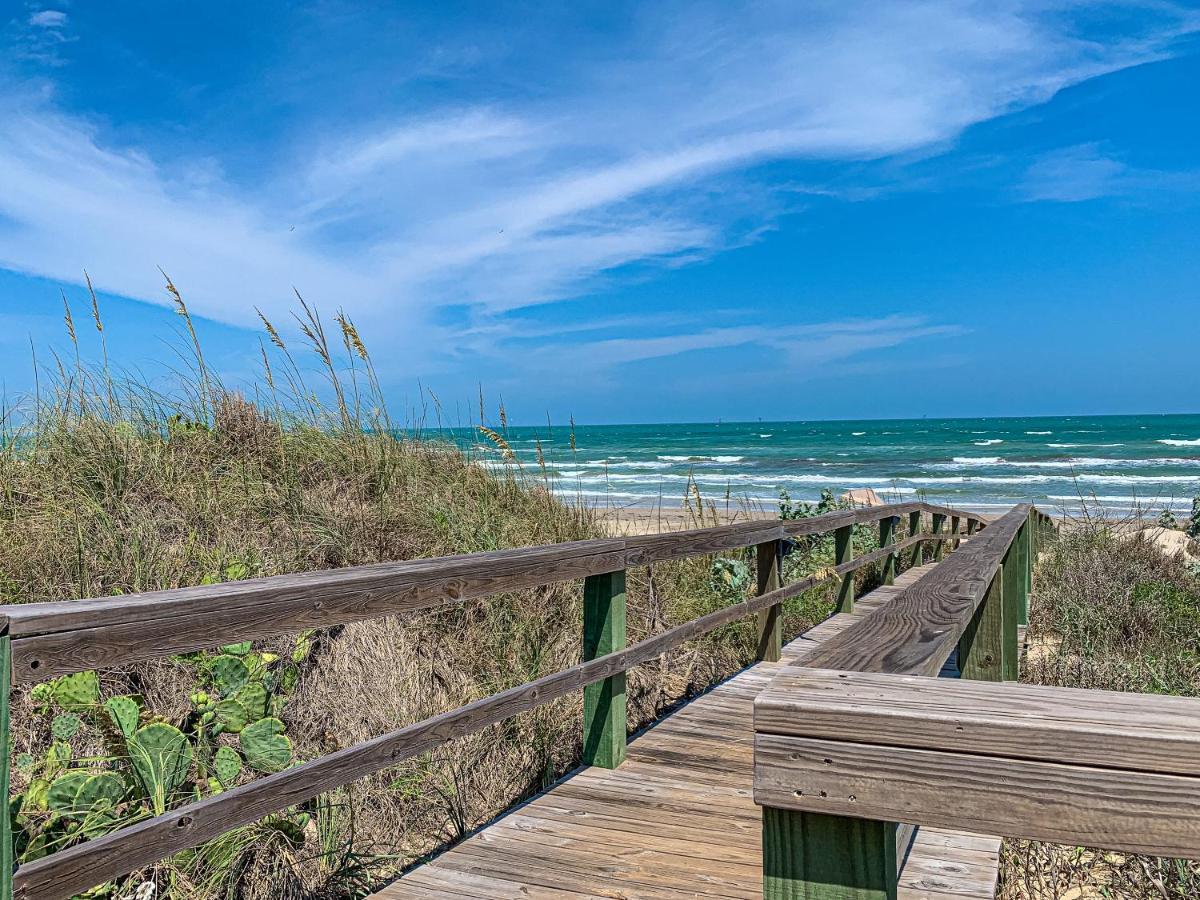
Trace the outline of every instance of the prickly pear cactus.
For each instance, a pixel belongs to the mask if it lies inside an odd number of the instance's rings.
[[[250,641],[246,641],[238,643],[226,645],[221,648],[222,653],[237,656],[243,656],[250,652],[252,645]]]
[[[110,772],[89,775],[80,787],[76,796],[76,806],[87,813],[106,812],[112,811],[125,797],[128,791],[125,781],[117,774]]]
[[[223,700],[215,705],[213,713],[216,724],[222,732],[235,733],[241,732],[250,720],[250,716],[245,707],[236,700]]]
[[[212,659],[209,663],[210,671],[214,686],[223,697],[232,697],[247,683],[250,673],[245,663],[237,657],[227,654],[223,654]]]
[[[50,784],[47,794],[47,805],[50,810],[60,815],[69,816],[77,815],[80,811],[77,807],[77,799],[80,789],[90,776],[86,771],[73,770],[61,775]]]
[[[248,721],[254,721],[266,717],[269,697],[265,686],[260,682],[249,682],[236,695],[235,699],[246,711]]]
[[[64,713],[56,716],[52,721],[51,732],[54,739],[60,741],[68,741],[77,734],[82,726],[82,721],[78,715],[73,713]]]
[[[292,742],[283,734],[284,725],[278,718],[268,717],[259,720],[243,729],[238,738],[247,763],[253,768],[264,773],[278,772],[287,767],[292,758]]]
[[[141,728],[130,737],[127,744],[131,763],[135,773],[153,807],[155,814],[160,814],[165,811],[168,798],[180,788],[189,775],[193,757],[192,748],[184,734],[174,727],[164,723],[154,723]]]
[[[52,684],[51,690],[54,701],[64,710],[70,712],[83,712],[98,704],[100,697],[100,689],[98,677],[94,671],[85,671],[57,678]]]
[[[218,781],[223,787],[228,788],[234,784],[242,771],[242,760],[239,754],[229,746],[220,746],[214,756],[214,770]]]
[[[138,704],[132,697],[124,696],[114,696],[105,701],[104,706],[109,716],[124,737],[128,739],[137,729],[140,711]]]

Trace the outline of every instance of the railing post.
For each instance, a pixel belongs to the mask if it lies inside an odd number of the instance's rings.
[[[583,739],[583,764],[614,769],[625,759],[626,744],[626,674],[622,671],[584,688]],[[626,648],[626,580],[625,571],[587,576],[584,583],[583,638],[583,660],[587,661]]]
[[[767,662],[779,661],[781,657],[782,639],[781,604],[774,604],[758,614],[757,660]],[[766,594],[781,587],[781,542],[776,540],[756,545],[757,591],[758,595]]]
[[[1011,549],[1016,557],[1014,577],[1019,583],[1018,620],[1020,625],[1027,625],[1029,620],[1029,597],[1031,586],[1032,563],[1030,549],[1030,528],[1027,524],[1021,528]]]
[[[8,808],[10,787],[10,743],[11,669],[11,642],[6,624],[0,636],[0,797],[4,804],[0,821],[0,900],[12,900],[14,866],[11,821]]]
[[[886,822],[789,810],[763,806],[763,900],[895,900],[897,893],[897,824]]]
[[[946,518],[945,514],[934,513],[931,518],[932,526],[932,533],[936,535],[940,535]],[[938,541],[934,544],[933,553],[933,558],[934,562],[941,561],[944,555],[944,541]]]
[[[837,529],[835,533],[835,566],[850,562],[853,557],[853,525],[847,525]],[[842,575],[835,612],[848,613],[853,611],[854,602],[855,580],[853,571]]]
[[[980,523],[979,520],[972,518],[968,518],[966,532],[968,536],[974,535],[978,529]]]
[[[895,533],[899,518],[895,516],[888,516],[879,521],[879,545],[884,547],[895,543]],[[894,584],[897,565],[897,555],[894,551],[883,560],[882,583],[889,586]]]
[[[918,510],[909,514],[908,531],[908,537],[916,536],[920,531],[921,527],[921,512]],[[923,546],[923,542],[917,542],[913,547],[911,556],[910,567],[916,567],[922,565],[924,561]]]
[[[1004,592],[1005,573],[1003,565],[996,573],[989,586],[987,593],[964,630],[958,645],[958,665],[961,678],[976,680],[999,681],[1004,679],[1007,645],[1005,639],[1005,618],[1006,606]]]
[[[1003,680],[1019,681],[1019,628],[1024,610],[1024,602],[1022,588],[1024,584],[1023,574],[1020,570],[1020,537],[1018,537],[1004,555],[1000,571],[1003,581],[1004,635],[1004,653]]]

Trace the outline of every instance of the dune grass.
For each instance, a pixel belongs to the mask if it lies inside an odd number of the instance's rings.
[[[1168,556],[1131,523],[1088,518],[1070,522],[1047,548],[1036,572],[1029,636],[1031,648],[1021,679],[1038,684],[1135,692],[1200,696],[1200,572],[1181,555]],[[1006,899],[1136,898],[1178,900],[1200,896],[1200,863],[1147,857],[1023,841],[1007,841],[1004,852],[1001,896]]]
[[[558,501],[538,471],[479,464],[505,459],[505,413],[487,422],[480,399],[480,449],[468,454],[414,422],[392,422],[366,347],[351,320],[340,312],[328,323],[300,300],[296,346],[265,318],[260,382],[234,391],[208,366],[182,294],[168,281],[168,291],[181,317],[175,376],[153,384],[117,369],[104,351],[105,324],[93,293],[87,319],[65,310],[71,350],[40,371],[37,393],[6,410],[0,455],[0,601],[61,601],[309,570],[591,538],[603,533],[594,510]],[[128,897],[152,884],[157,897],[333,898],[358,896],[572,768],[579,758],[581,700],[571,696],[469,737],[89,893],[96,897]],[[576,663],[580,657],[581,593],[578,582],[499,594],[459,608],[399,616],[255,643],[248,656],[273,694],[269,713],[278,715],[295,759],[308,759]],[[18,858],[28,860],[150,814],[151,808],[128,793],[106,816],[79,823],[46,799],[47,789],[66,772],[114,773],[132,784],[133,774],[100,703],[111,697],[131,697],[141,706],[139,725],[161,722],[189,737],[195,752],[186,780],[169,798],[171,806],[224,788],[205,766],[217,749],[238,750],[237,735],[210,731],[212,694],[219,689],[213,650],[100,673],[97,703],[66,714],[44,691],[19,690],[13,698],[14,794],[18,803]],[[726,605],[749,592],[749,553],[718,561],[702,558],[631,570],[628,579],[630,641]],[[724,627],[629,673],[630,727],[646,724],[673,703],[746,665],[753,656],[753,622]],[[828,588],[788,602],[784,627],[792,636],[829,614]],[[87,326],[100,336],[98,361],[83,360],[76,329]],[[695,497],[696,524],[708,524],[702,499]],[[248,765],[233,783],[257,777]]]

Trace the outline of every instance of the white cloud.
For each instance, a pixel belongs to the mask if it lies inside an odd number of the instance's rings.
[[[964,4],[948,2],[806,6],[761,2],[743,8],[682,6],[650,13],[602,59],[584,53],[565,78],[488,99],[425,107],[418,116],[387,112],[355,133],[304,135],[303,145],[282,144],[252,178],[240,178],[233,160],[190,159],[184,147],[156,160],[138,146],[119,146],[85,121],[12,89],[0,115],[0,267],[70,281],[86,266],[106,290],[140,299],[164,300],[158,264],[183,288],[196,311],[219,320],[249,324],[252,304],[278,313],[294,285],[324,308],[341,304],[415,354],[444,352],[429,322],[447,304],[473,309],[476,327],[507,311],[568,296],[604,273],[633,262],[675,263],[717,251],[740,236],[730,228],[735,219],[761,227],[766,214],[735,179],[747,167],[774,160],[865,160],[949,143],[969,125],[1045,99],[1087,77],[1162,56],[1172,36],[1196,27],[1195,18],[1160,4],[1153,29],[1120,41],[1073,30],[1067,7],[1041,12],[1021,3]],[[852,341],[874,340],[835,330],[808,339],[807,352],[835,354]],[[736,327],[684,336],[696,344],[728,342],[744,333]],[[610,349],[629,358],[669,345],[625,343]],[[507,63],[532,80],[545,59],[516,59]],[[33,14],[44,27],[56,27],[54,10]],[[555,47],[553,59],[572,58],[572,47]],[[1096,159],[1091,175],[1098,182],[1109,176]],[[423,341],[402,338],[421,329]]]
[[[28,21],[31,26],[54,29],[64,27],[68,20],[68,15],[64,12],[56,10],[41,10],[31,14]]]
[[[1200,190],[1200,172],[1175,172],[1134,168],[1105,151],[1098,143],[1088,143],[1058,149],[1042,155],[1029,166],[1020,186],[1022,198],[1029,201],[1080,202],[1108,197],[1144,196],[1161,191],[1179,192]]]

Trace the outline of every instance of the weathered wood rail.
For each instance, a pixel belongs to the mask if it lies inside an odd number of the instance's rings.
[[[80,671],[107,668],[248,639],[456,604],[494,593],[584,578],[584,660],[578,665],[173,810],[13,869],[10,819],[0,816],[0,900],[58,900],[151,864],[207,840],[574,691],[584,690],[584,762],[597,767],[617,767],[625,755],[626,728],[624,678],[626,670],[732,621],[758,614],[760,659],[779,660],[781,643],[780,604],[830,577],[843,577],[838,609],[849,612],[855,600],[850,575],[869,564],[882,563],[885,584],[895,579],[900,552],[912,548],[914,561],[922,559],[928,543],[936,559],[974,534],[949,560],[970,551],[994,531],[968,512],[916,502],[830,513],[806,519],[754,522],[659,535],[606,539],[258,579],[225,584],[60,603],[35,603],[0,607],[0,740],[8,745],[11,686]],[[630,567],[748,547],[756,547],[759,595],[626,646],[624,572]],[[785,585],[780,584],[780,560],[785,540],[831,532],[836,536],[837,564],[828,571]],[[946,643],[920,626],[915,631],[897,626],[887,634],[925,648],[903,654],[930,661]],[[879,524],[881,549],[853,558],[851,539],[853,526]],[[0,753],[0,786],[7,797],[10,759]],[[898,541],[897,525],[907,515],[909,533]],[[963,611],[951,603],[947,616]],[[921,530],[928,515],[931,531]]]
[[[1200,858],[1200,700],[999,683],[1016,678],[1018,626],[1027,620],[1031,564],[1047,521],[1038,511],[1024,505],[1011,511],[884,610],[778,675],[755,699],[754,795],[764,814],[764,895],[769,898],[876,900],[896,897],[896,848],[902,822],[1166,856]],[[928,679],[956,646],[963,680]]]

